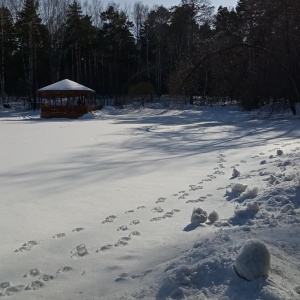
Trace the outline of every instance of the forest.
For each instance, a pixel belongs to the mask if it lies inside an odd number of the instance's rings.
[[[286,103],[296,113],[295,105],[300,99],[300,0],[239,0],[235,8],[222,7],[214,8],[209,0],[183,0],[173,7],[156,6],[150,7],[139,1],[129,5],[121,6],[113,2],[105,6],[100,0],[91,0],[83,2],[76,0],[0,0],[0,90],[2,103],[9,97],[25,97],[30,101],[36,98],[36,89],[66,78],[73,80],[94,89],[98,95],[109,97],[147,95],[184,95],[192,103],[196,97],[226,97],[240,100],[248,110],[270,102]]]

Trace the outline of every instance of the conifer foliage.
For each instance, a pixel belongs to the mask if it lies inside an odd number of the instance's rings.
[[[271,102],[287,103],[295,114],[295,104],[300,100],[300,31],[300,2],[296,0],[264,0],[260,1],[248,0],[239,0],[235,8],[221,7],[213,8],[209,0],[182,0],[174,7],[155,6],[151,8],[139,1],[131,7],[123,7],[112,2],[106,8],[101,4],[101,0],[82,2],[78,0],[3,0],[0,6],[0,76],[1,102],[5,101],[5,95],[26,96],[33,105],[37,89],[61,79],[68,78],[89,86],[96,90],[98,94],[114,96],[125,95],[133,87],[146,82],[153,87],[156,95],[167,94],[182,94],[188,97],[192,104],[194,96],[213,96],[234,98],[241,101],[249,109]]]

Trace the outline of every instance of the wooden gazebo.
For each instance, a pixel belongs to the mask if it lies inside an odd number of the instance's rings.
[[[41,118],[77,118],[91,111],[100,109],[102,107],[96,105],[94,102],[94,97],[95,91],[87,87],[73,81],[66,79],[55,83],[40,89],[37,91],[41,104]]]

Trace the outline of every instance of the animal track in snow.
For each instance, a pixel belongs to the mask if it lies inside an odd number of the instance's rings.
[[[3,289],[4,289],[11,286],[11,283],[9,282],[4,282],[0,283],[0,288]]]
[[[159,198],[158,199],[155,203],[161,203],[166,202],[164,201],[168,198],[161,197]]]
[[[73,270],[73,268],[69,266],[64,266],[59,269],[58,270],[56,273],[64,273],[69,272]]]
[[[164,219],[161,217],[154,217],[156,218],[151,218],[150,221],[158,221]]]
[[[85,228],[79,227],[74,229],[73,228],[72,232],[79,232],[85,230]]]
[[[33,277],[43,274],[40,272],[42,271],[36,268],[33,269],[31,269],[22,277]]]
[[[140,223],[140,221],[138,220],[134,220],[129,224],[132,225],[136,225]]]
[[[111,215],[107,217],[106,218],[102,223],[102,224],[109,223],[113,222],[116,217],[115,215]]]
[[[121,225],[123,226],[118,227],[117,231],[125,231],[130,229],[125,225]]]
[[[40,280],[42,280],[46,282],[54,279],[54,276],[53,275],[43,274],[40,278]]]
[[[5,295],[10,296],[21,291],[22,289],[23,291],[24,285],[18,285],[16,286],[11,286],[7,288],[6,289],[5,291],[1,291],[0,296],[4,296]]]
[[[172,211],[166,212],[162,217],[158,217],[150,219],[150,221],[158,221],[164,219],[173,217],[174,214],[178,212],[180,212],[180,210],[178,209],[172,209]]]
[[[243,163],[247,163],[247,161],[246,160],[242,160],[239,162]]]
[[[219,175],[224,175],[226,174],[222,171],[215,171],[214,174]]]
[[[114,246],[112,244],[108,244],[104,246],[103,246],[99,249],[96,250],[97,254],[99,252],[104,252],[109,250]]]
[[[199,198],[195,200],[187,200],[186,203],[193,203],[202,202],[205,200],[201,198]]]
[[[130,233],[130,236],[138,236],[142,234],[138,231],[134,231]]]
[[[137,209],[143,209],[147,207],[144,206],[138,206]]]
[[[119,239],[117,243],[114,244],[115,247],[124,246],[128,245],[128,241],[132,238],[130,237],[123,237]]]
[[[189,194],[185,192],[186,193],[184,193],[177,199],[185,199],[185,197],[189,195]]]
[[[44,287],[45,284],[43,284],[45,283],[39,280],[35,280],[37,281],[34,281],[24,289],[27,290],[36,290],[41,288]]]
[[[164,210],[159,206],[154,208],[151,210],[153,213],[162,213]]]
[[[188,186],[190,187],[190,191],[195,191],[201,189],[203,189],[203,186],[193,185]]]
[[[23,244],[20,248],[16,249],[15,252],[21,252],[30,250],[35,246],[39,244],[39,242],[37,241],[31,240],[33,241],[28,241],[28,242]]]
[[[133,210],[129,210],[125,211],[125,214],[132,213],[135,211]]]
[[[83,244],[76,246],[76,248],[74,248],[71,252],[72,256],[71,254],[72,259],[74,257],[82,257],[88,254],[88,251],[85,245],[86,244]]]
[[[64,233],[60,233],[56,234],[52,237],[55,238],[61,238],[66,236],[66,234]]]

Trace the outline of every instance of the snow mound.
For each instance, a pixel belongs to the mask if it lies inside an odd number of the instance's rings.
[[[248,186],[244,184],[238,183],[234,183],[236,184],[232,184],[231,187],[231,192],[234,193],[240,193],[244,192],[247,188]]]
[[[239,200],[252,199],[257,197],[259,190],[258,186],[253,188],[247,188],[247,189],[245,192],[241,193],[240,197],[239,195]]]
[[[243,278],[250,281],[257,279],[261,277],[267,277],[270,269],[270,260],[271,256],[265,244],[258,240],[253,239],[246,242],[240,252],[235,261],[234,268],[238,275]]]

